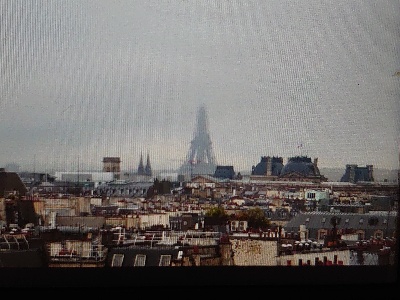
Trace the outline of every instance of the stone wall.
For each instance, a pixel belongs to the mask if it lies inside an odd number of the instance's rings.
[[[324,262],[329,265],[336,263],[342,265],[350,265],[350,250],[322,251],[308,252],[277,256],[277,241],[267,241],[255,239],[231,239],[234,265],[239,266],[298,266],[300,262],[302,266],[308,263],[311,265],[315,265],[317,260],[321,263]]]
[[[234,265],[237,266],[276,266],[277,248],[277,241],[267,241],[252,239],[231,239]]]
[[[290,255],[281,255],[277,261],[277,265],[288,266],[295,266],[304,265],[308,264],[312,266],[316,266],[316,260],[320,264],[325,262],[327,266],[328,265],[338,264],[347,266],[350,265],[350,250],[339,250],[335,251],[312,252],[304,253],[298,253]]]

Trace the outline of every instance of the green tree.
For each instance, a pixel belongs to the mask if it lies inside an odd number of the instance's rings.
[[[227,219],[228,217],[228,215],[223,207],[210,207],[205,213],[206,216],[211,217],[215,217]]]
[[[247,220],[249,228],[266,228],[270,226],[270,222],[268,218],[267,219],[264,212],[261,208],[257,207],[256,208],[252,208],[245,211],[242,211],[238,216],[239,220]]]
[[[223,207],[211,207],[213,208],[209,208],[205,213],[205,224],[222,225],[227,224],[225,223],[229,220],[229,216],[226,212]]]

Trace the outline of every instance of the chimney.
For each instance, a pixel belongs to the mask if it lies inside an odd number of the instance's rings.
[[[266,174],[267,176],[271,176],[272,174],[272,159],[269,155],[266,160]]]
[[[373,165],[367,165],[368,175],[368,180],[370,181],[374,181],[373,172]]]
[[[355,183],[355,173],[357,166],[358,165],[350,165],[348,166],[349,170],[349,182]]]

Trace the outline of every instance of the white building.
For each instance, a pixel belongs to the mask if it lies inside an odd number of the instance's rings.
[[[325,200],[330,198],[329,191],[327,190],[322,190],[308,189],[310,190],[305,190],[304,195],[305,193],[305,199],[309,201],[312,201]]]
[[[114,180],[114,176],[112,172],[55,172],[56,182],[93,182],[95,187],[102,183],[109,182]]]

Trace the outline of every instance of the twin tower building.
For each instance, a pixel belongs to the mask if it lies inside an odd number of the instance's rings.
[[[120,179],[121,177],[121,166],[120,168],[121,161],[119,157],[104,157],[103,160],[103,172],[110,172],[114,173],[114,178],[116,179]],[[144,165],[143,160],[143,156],[141,153],[139,164],[136,175],[145,176],[151,177],[153,174],[150,162],[150,158],[148,153],[147,158],[146,165]]]
[[[189,151],[183,163],[178,170],[178,179],[181,178],[187,179],[194,175],[214,175],[217,168],[216,162],[212,147],[211,139],[208,130],[206,111],[205,107],[201,106],[198,111],[197,118],[197,124],[193,140],[192,139]],[[121,179],[121,161],[119,157],[103,157],[103,172],[110,172],[114,173],[114,179]],[[147,156],[146,165],[144,165],[143,156],[141,153],[139,165],[135,175],[150,176],[150,178],[153,174],[148,153]]]

